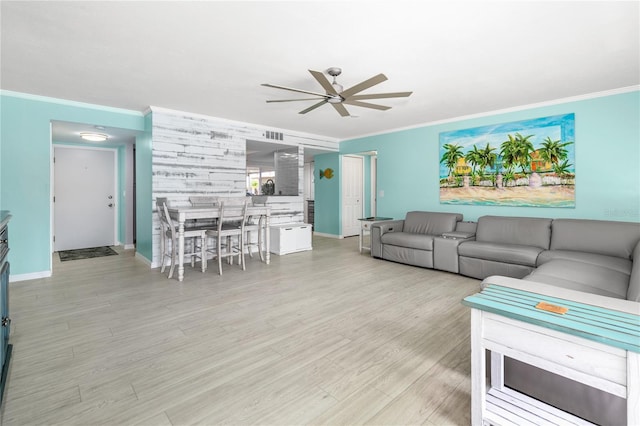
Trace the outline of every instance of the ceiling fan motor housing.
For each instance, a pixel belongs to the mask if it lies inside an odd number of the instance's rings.
[[[331,76],[335,78],[336,77],[340,75],[342,70],[338,67],[329,67],[326,72]]]
[[[343,90],[343,86],[336,81],[336,77],[341,74],[341,68],[337,67],[328,68],[326,72],[333,77],[333,81],[331,84],[334,89],[336,93],[340,94]],[[329,97],[327,98],[327,102],[334,104],[340,103],[344,101],[344,97],[329,94]]]

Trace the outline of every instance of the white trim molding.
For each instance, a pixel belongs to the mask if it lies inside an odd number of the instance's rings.
[[[31,280],[44,278],[48,278],[52,276],[52,271],[51,270],[47,271],[44,271],[31,273],[23,274],[10,275],[9,282],[17,282]]]
[[[521,111],[538,108],[551,106],[574,102],[634,92],[640,90],[640,85],[636,85],[603,91],[546,101],[501,109],[439,120],[398,128],[385,130],[378,132],[370,133],[339,140],[340,142],[368,137],[421,128],[467,120],[480,118]]]

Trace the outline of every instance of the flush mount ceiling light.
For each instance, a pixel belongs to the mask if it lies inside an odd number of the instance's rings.
[[[99,133],[95,133],[81,132],[80,135],[82,139],[94,142],[100,142],[104,141],[108,139],[108,135]]]

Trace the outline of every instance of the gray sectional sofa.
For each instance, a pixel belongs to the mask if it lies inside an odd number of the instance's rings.
[[[454,225],[453,218],[458,227],[466,223],[468,232],[472,229],[459,215],[449,214],[446,229],[434,226],[429,233],[429,255],[419,252],[415,242],[420,236],[403,237],[390,232],[427,228],[414,222],[420,220],[429,222],[441,217],[429,212],[411,212],[411,227],[402,227],[399,220],[390,225],[380,222],[372,226],[372,256],[419,266],[441,269],[484,280],[482,286],[492,281],[491,276],[503,276],[554,286],[620,299],[640,302],[640,223],[609,221],[492,216],[480,216],[475,227],[475,239],[471,234],[447,235],[447,230]],[[626,424],[626,400],[564,378],[507,357],[504,365],[505,383],[509,386],[599,424]]]
[[[504,276],[549,284],[569,289],[640,302],[640,223],[575,219],[560,219],[498,216],[482,216],[476,222],[463,222],[461,214],[412,211],[407,214],[405,220],[375,222],[371,228],[371,253],[373,257],[418,266],[455,272],[482,280],[493,275]]]

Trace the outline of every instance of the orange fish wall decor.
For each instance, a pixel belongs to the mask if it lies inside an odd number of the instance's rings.
[[[319,176],[321,180],[324,176],[324,178],[331,179],[334,175],[333,169],[329,168],[322,170],[321,168],[319,171]]]

